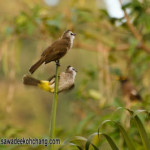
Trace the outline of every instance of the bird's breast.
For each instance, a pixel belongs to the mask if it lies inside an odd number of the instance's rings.
[[[71,49],[73,45],[73,40],[70,40],[70,48],[68,49]]]

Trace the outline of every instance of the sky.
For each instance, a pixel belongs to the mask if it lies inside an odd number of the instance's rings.
[[[106,8],[110,16],[114,18],[122,18],[124,15],[123,10],[122,12],[121,6],[119,0],[103,0],[104,4],[105,2]],[[60,0],[44,0],[46,4],[51,5],[49,6],[53,6],[57,5]],[[128,2],[131,0],[122,0],[122,1],[127,3]],[[101,2],[101,0],[96,0],[99,1]]]
[[[58,4],[59,0],[44,0],[46,3],[47,4],[51,6],[54,6]]]
[[[110,16],[114,18],[122,18],[124,15],[123,10],[122,12],[121,6],[119,0],[104,0],[105,5],[106,3],[106,8]]]

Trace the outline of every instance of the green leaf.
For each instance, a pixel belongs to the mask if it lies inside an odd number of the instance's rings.
[[[107,123],[111,123],[115,125],[117,127],[119,127],[117,128],[121,131],[120,132],[122,135],[128,148],[130,149],[128,150],[135,150],[133,143],[133,142],[130,137],[129,137],[127,133],[121,124],[120,124],[115,121],[109,120],[105,120],[105,121],[101,123],[100,127],[98,129],[98,134],[100,130],[100,129],[103,125]]]
[[[69,146],[71,142],[71,144],[75,144],[76,148],[77,146],[79,150],[79,147],[82,148],[79,146],[74,142],[80,141],[87,142],[87,139],[81,136],[75,136],[75,137],[68,139],[65,141],[64,141],[63,145],[58,149],[61,150],[62,150],[62,148],[69,144]],[[93,144],[89,141],[88,142],[93,146],[94,150],[98,150],[98,148]],[[81,148],[81,150],[82,150],[82,149]]]
[[[116,123],[116,124],[118,127],[122,135],[123,136],[126,143],[129,149],[130,150],[135,150],[135,149],[132,143],[133,143],[129,137],[126,131],[125,130],[120,124]]]
[[[87,141],[85,146],[85,150],[89,150],[90,145],[92,145],[94,149],[95,150],[99,150],[96,146],[92,144],[92,141],[93,137],[97,136],[98,134],[99,133],[95,133],[91,135],[90,135]]]
[[[68,146],[74,146],[78,148],[79,150],[83,150],[81,147],[76,144],[72,143],[68,143],[68,144],[62,146],[57,150],[63,150],[66,146],[70,145]]]
[[[142,142],[144,146],[145,150],[149,150],[150,146],[150,145],[149,141],[148,136],[144,127],[141,121],[137,115],[137,114],[142,113],[146,113],[149,117],[149,114],[150,112],[145,110],[137,110],[134,112],[131,110],[126,108],[120,107],[116,110],[125,109],[126,110],[131,114],[129,115],[133,116],[133,119],[136,125],[141,138]]]
[[[89,147],[93,138],[96,136],[97,136],[101,135],[105,137],[110,146],[111,146],[112,150],[119,150],[115,143],[114,142],[109,135],[102,133],[95,133],[91,135],[90,136],[87,141],[86,144],[85,149],[88,150],[89,150]],[[97,150],[97,147],[94,147],[96,145],[93,145],[93,146],[95,150]]]
[[[65,148],[63,147],[66,147],[68,145],[76,146],[79,150],[81,150],[83,149],[74,142],[78,141],[82,141],[86,142],[87,140],[87,139],[81,136],[76,136],[71,138],[70,138],[64,141],[62,145],[58,150],[61,150]]]
[[[144,146],[145,150],[149,150],[150,146],[150,142],[148,138],[148,136],[143,125],[141,121],[137,115],[135,115],[134,118],[134,120],[138,130],[141,137],[142,142]]]

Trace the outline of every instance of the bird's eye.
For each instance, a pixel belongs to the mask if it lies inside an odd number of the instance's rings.
[[[70,34],[73,35],[73,33]]]

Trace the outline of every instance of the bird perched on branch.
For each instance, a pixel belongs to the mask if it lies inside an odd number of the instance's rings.
[[[72,89],[74,86],[75,79],[77,71],[73,67],[69,66],[68,66],[65,72],[61,72],[59,76],[58,87],[58,93],[60,93],[60,92]],[[52,77],[48,80],[39,80],[34,78],[29,75],[25,75],[23,78],[23,83],[26,85],[36,86],[44,90],[49,92],[54,93],[55,83],[55,76]]]
[[[121,82],[121,87],[123,94],[129,98],[131,102],[132,101],[142,101],[142,97],[141,96],[135,87],[131,82],[129,79],[129,78],[122,76],[119,77],[120,84]]]
[[[139,103],[137,102],[142,102],[142,98],[140,94],[139,95],[139,90],[138,92],[135,86],[134,86],[129,78],[121,75],[120,75],[117,77],[121,84],[121,88],[123,95],[123,100],[125,104],[125,107],[129,109],[131,109],[133,105]],[[125,113],[123,113],[121,120],[122,123],[125,124],[126,128],[128,128],[129,130],[130,125],[129,118],[130,116],[128,112],[126,110]]]
[[[59,64],[59,59],[63,57],[68,51],[68,50],[72,48],[73,44],[73,40],[74,40],[76,34],[69,30],[68,30],[64,32],[60,39],[57,40],[53,43],[47,48],[44,50],[39,60],[33,65],[31,67],[29,70],[29,71],[31,74],[35,72],[35,71],[41,64],[45,63],[45,64],[49,63],[53,61],[55,61],[58,66]]]

